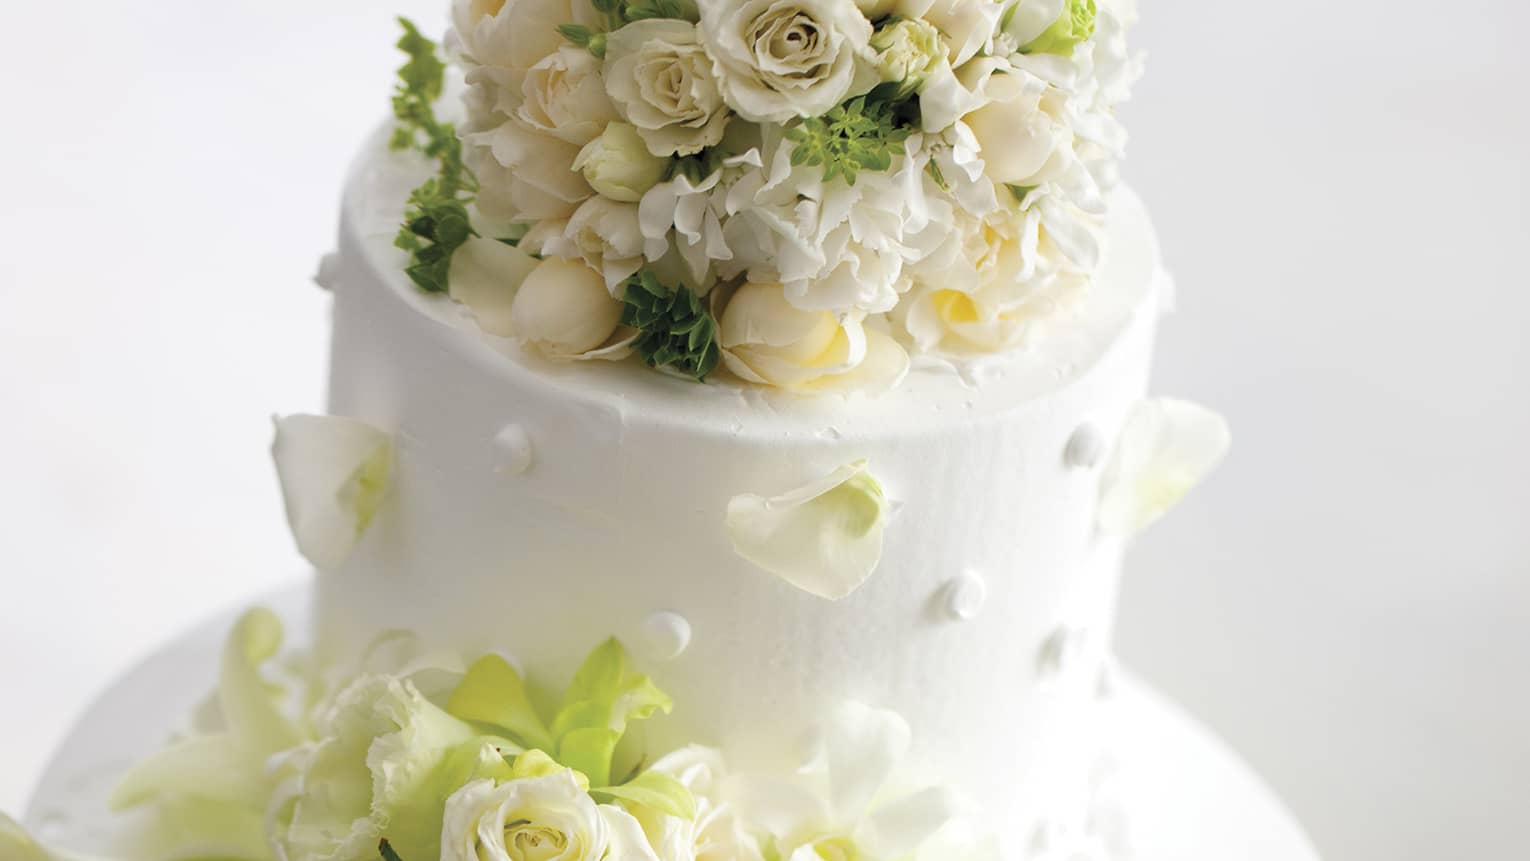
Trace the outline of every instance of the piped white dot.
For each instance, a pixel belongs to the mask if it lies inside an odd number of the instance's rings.
[[[1092,469],[1103,463],[1106,451],[1106,441],[1102,432],[1093,424],[1084,424],[1076,430],[1068,442],[1065,453],[1065,460],[1070,467],[1081,469]]]
[[[660,662],[671,661],[681,656],[689,647],[692,636],[692,629],[690,623],[678,613],[662,610],[651,615],[644,621],[640,633],[640,646],[642,654],[647,659]]]
[[[531,440],[524,428],[519,425],[511,424],[502,429],[494,439],[498,457],[495,471],[502,475],[515,476],[524,474],[531,468],[533,461],[533,448]]]
[[[974,572],[967,572],[947,583],[944,592],[944,610],[949,617],[956,621],[972,621],[980,615],[987,601],[987,586],[983,579]]]
[[[325,255],[321,258],[318,270],[313,279],[316,285],[324,290],[332,292],[338,283],[342,262],[339,252],[332,252]]]
[[[1086,631],[1076,628],[1064,627],[1053,633],[1042,645],[1038,659],[1038,676],[1044,681],[1056,680],[1070,670],[1083,656],[1088,646],[1088,635]]]

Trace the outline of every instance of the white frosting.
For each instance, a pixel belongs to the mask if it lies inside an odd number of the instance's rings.
[[[374,146],[348,188],[336,285],[332,409],[396,434],[395,481],[376,520],[345,567],[319,579],[318,632],[322,652],[339,661],[387,628],[412,628],[429,646],[515,654],[540,685],[562,684],[590,648],[615,633],[657,631],[674,660],[647,668],[680,707],[648,731],[655,752],[692,741],[721,745],[738,769],[781,767],[796,749],[799,731],[846,698],[898,711],[913,728],[913,763],[926,783],[948,780],[988,806],[1011,834],[1028,835],[1040,821],[1083,816],[1088,795],[1095,685],[1048,685],[1040,656],[1056,631],[1070,626],[1093,631],[1078,659],[1093,665],[1104,660],[1121,556],[1120,543],[1096,533],[1098,475],[1068,466],[1069,440],[1086,422],[1111,439],[1145,390],[1157,316],[1155,240],[1140,201],[1123,191],[1113,203],[1107,257],[1086,311],[1011,363],[986,365],[980,387],[947,370],[921,368],[887,395],[813,398],[720,384],[698,385],[627,363],[554,364],[479,332],[466,312],[446,299],[421,295],[403,274],[404,256],[390,245],[402,200],[416,178],[414,162]],[[879,567],[861,588],[840,602],[825,601],[755,567],[735,553],[723,522],[730,498],[803,484],[865,458],[894,506]],[[970,621],[930,618],[954,570],[983,572],[983,600],[972,602],[970,588],[950,608]],[[513,426],[536,442],[535,468],[506,481],[504,429]]]

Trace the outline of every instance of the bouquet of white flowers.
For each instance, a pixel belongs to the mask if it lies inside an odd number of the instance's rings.
[[[615,361],[635,353],[654,367],[702,380],[720,369],[746,383],[813,391],[878,390],[897,384],[917,353],[954,359],[1024,348],[1042,324],[1079,306],[1100,259],[1106,201],[1126,139],[1113,113],[1140,71],[1123,38],[1135,15],[1132,0],[456,0],[446,52],[466,78],[465,115],[459,128],[435,118],[446,66],[412,25],[401,45],[411,56],[396,101],[398,149],[417,147],[440,161],[441,173],[416,192],[399,244],[413,255],[409,273],[424,290],[448,294],[471,309],[487,333],[514,338],[555,359]]]

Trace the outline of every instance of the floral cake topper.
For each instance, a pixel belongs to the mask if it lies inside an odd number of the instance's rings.
[[[956,359],[1024,348],[1043,324],[1080,306],[1101,257],[1106,205],[1126,139],[1114,112],[1140,71],[1123,35],[1136,16],[1130,0],[456,0],[445,54],[466,80],[464,103],[439,106],[461,123],[446,123],[437,112],[448,67],[432,44],[406,21],[394,147],[421,150],[440,170],[413,194],[398,245],[410,254],[408,273],[423,291],[447,294],[468,307],[489,334],[513,338],[555,359],[639,359],[693,380],[724,372],[746,383],[807,391],[883,390],[901,380],[916,353]]]

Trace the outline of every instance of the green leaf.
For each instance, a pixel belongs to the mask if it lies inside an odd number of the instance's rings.
[[[392,849],[391,845],[387,839],[382,839],[379,844],[379,852],[383,861],[402,861],[399,855]]]
[[[1035,191],[1038,186],[1025,186],[1013,184],[1006,185],[1018,204],[1024,204],[1028,196]]]
[[[389,144],[395,150],[415,149],[438,163],[439,172],[411,193],[404,226],[394,244],[412,255],[406,273],[422,290],[432,293],[447,293],[452,256],[475,235],[467,209],[478,183],[464,163],[461,143],[453,126],[438,119],[433,108],[444,88],[445,63],[438,57],[436,44],[422,35],[409,19],[399,18],[404,34],[396,45],[410,58],[398,71],[399,82],[392,101],[397,125]]]
[[[695,797],[685,785],[670,775],[654,771],[645,771],[622,786],[604,787],[591,791],[599,800],[616,799],[626,803],[648,808],[667,815],[687,820],[694,820],[697,815]]]
[[[572,730],[560,738],[558,749],[558,762],[585,775],[592,784],[601,784],[609,782],[614,755],[623,733],[616,730],[602,727],[587,727]]]
[[[531,703],[520,675],[501,657],[489,655],[474,663],[449,700],[447,711],[459,719],[496,728],[526,748],[550,750],[554,747],[554,739]]]
[[[622,324],[640,330],[634,348],[649,365],[657,368],[668,367],[701,382],[716,369],[722,357],[717,340],[716,322],[699,298],[684,286],[672,290],[660,283],[651,272],[645,270],[630,278],[625,289]]]
[[[797,166],[823,167],[825,182],[843,176],[847,184],[854,185],[861,170],[885,171],[891,167],[895,156],[901,153],[903,144],[912,133],[912,128],[900,114],[898,106],[878,92],[850,100],[821,117],[806,118],[786,130],[786,138],[795,145],[791,154],[792,163]]]

